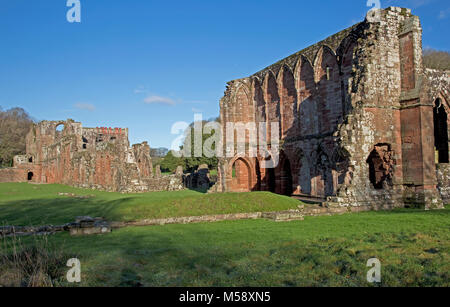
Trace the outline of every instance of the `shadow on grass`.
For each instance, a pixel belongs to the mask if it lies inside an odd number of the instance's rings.
[[[80,238],[71,246],[84,257],[81,261],[103,263],[104,267],[100,266],[87,273],[87,285],[130,286],[326,286],[370,286],[366,281],[366,264],[368,259],[375,257],[382,259],[385,270],[383,277],[383,286],[435,286],[448,284],[448,272],[442,270],[447,262],[443,252],[448,244],[437,238],[423,236],[418,238],[416,234],[394,233],[379,233],[368,235],[322,238],[310,241],[299,238],[286,231],[281,237],[278,223],[250,223],[255,227],[246,233],[247,226],[243,223],[221,223],[213,225],[177,225],[166,227],[124,229],[110,235]],[[430,260],[429,264],[417,255],[426,250],[438,251],[429,254]],[[276,234],[264,233],[269,230]]]
[[[6,203],[0,204],[0,209],[1,215],[0,220],[0,224],[6,225],[23,226],[37,226],[53,224],[53,225],[69,223],[74,221],[77,216],[82,216],[103,217],[112,220],[120,218],[119,208],[133,201],[136,198],[129,197],[115,200],[83,199],[58,198],[54,199],[38,199],[11,201]]]

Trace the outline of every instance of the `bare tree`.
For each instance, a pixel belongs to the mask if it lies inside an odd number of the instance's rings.
[[[29,116],[27,112],[21,108],[14,108],[4,111],[0,108],[0,167],[5,167],[12,166],[12,160],[15,155],[24,154],[26,149],[26,143],[25,139],[27,134],[30,130],[31,125],[34,123],[33,119]]]
[[[424,62],[424,66],[428,68],[442,70],[450,70],[450,52],[444,51],[440,51],[428,48],[424,50],[423,55]]]

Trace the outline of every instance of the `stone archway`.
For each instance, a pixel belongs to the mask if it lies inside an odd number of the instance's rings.
[[[27,173],[27,181],[32,181],[34,176],[34,173],[30,171],[30,172]]]
[[[448,115],[444,107],[440,98],[435,100],[435,106],[433,110],[434,132],[435,141],[436,163],[449,163],[449,149],[448,126]]]
[[[248,192],[252,190],[252,186],[251,185],[252,181],[251,168],[249,163],[245,159],[241,158],[237,158],[232,164],[231,169],[231,178],[232,176],[230,190],[236,192]]]
[[[291,165],[289,159],[286,157],[284,157],[281,167],[280,172],[280,187],[281,189],[280,194],[288,196],[291,196],[293,193],[293,183]]]
[[[328,155],[321,148],[318,152],[317,157],[315,168],[313,181],[314,189],[314,193],[312,193],[312,196],[323,198],[334,195],[334,183],[332,170],[332,166]]]

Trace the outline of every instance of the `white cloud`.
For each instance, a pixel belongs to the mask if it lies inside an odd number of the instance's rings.
[[[159,96],[155,95],[151,95],[144,99],[144,102],[147,104],[162,104],[171,105],[175,105],[175,101],[173,99],[166,97]]]
[[[82,110],[94,111],[96,109],[94,105],[86,103],[77,103],[73,106],[76,108]]]
[[[148,89],[146,87],[142,86],[138,86],[134,91],[134,94],[137,94],[148,93]]]
[[[449,9],[443,10],[441,10],[439,14],[438,19],[442,20],[447,18],[450,12],[450,7]]]

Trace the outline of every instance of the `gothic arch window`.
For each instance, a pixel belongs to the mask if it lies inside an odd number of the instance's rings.
[[[437,99],[435,102],[435,106],[433,111],[434,129],[435,145],[436,159],[436,163],[449,163],[448,127],[448,115],[442,103],[442,99]]]

